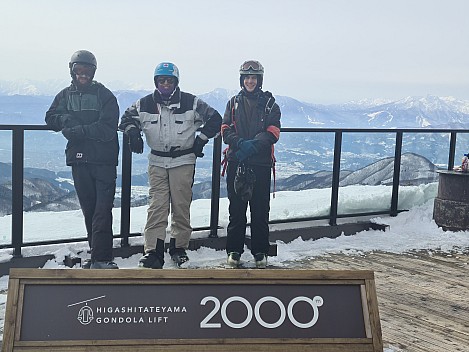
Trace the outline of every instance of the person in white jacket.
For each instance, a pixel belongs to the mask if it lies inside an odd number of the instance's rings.
[[[209,138],[213,138],[220,132],[221,118],[219,113],[198,97],[180,90],[179,85],[179,70],[175,64],[168,62],[159,63],[154,72],[155,91],[139,100],[126,110],[121,119],[119,129],[128,135],[131,152],[143,153],[143,142],[141,131],[145,134],[145,140],[150,148],[148,173],[150,187],[146,226],[144,230],[144,255],[139,262],[139,267],[144,268],[161,269],[164,264],[165,240],[169,214],[171,210],[171,236],[169,250],[172,260],[179,266],[189,260],[186,252],[192,231],[190,220],[190,213],[196,158],[204,156],[203,149]]]

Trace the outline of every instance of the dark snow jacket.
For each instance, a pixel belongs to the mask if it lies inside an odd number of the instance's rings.
[[[79,125],[83,126],[84,139],[76,141],[68,141],[66,148],[66,162],[69,166],[73,164],[83,163],[117,165],[119,148],[117,133],[117,128],[119,117],[119,109],[116,98],[112,92],[100,83],[93,81],[91,85],[82,90],[78,90],[76,86],[72,83],[69,87],[65,88],[57,94],[52,104],[46,113],[45,122],[55,131],[60,131],[64,128],[63,123],[63,115],[69,115],[71,120],[70,125],[74,126]]]
[[[236,161],[237,146],[240,139],[248,140],[253,139],[260,140],[257,144],[258,152],[243,162],[248,165],[272,166],[272,146],[279,140],[281,123],[280,122],[281,114],[280,109],[271,93],[260,90],[255,93],[251,93],[241,90],[237,95],[228,101],[223,119],[221,130],[224,143],[229,145],[226,156],[228,161]]]

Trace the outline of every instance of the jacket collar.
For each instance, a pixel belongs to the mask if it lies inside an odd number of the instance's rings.
[[[249,92],[243,88],[239,93],[240,95],[244,96],[249,99],[257,99],[261,96],[263,95],[263,91],[260,89],[256,88],[253,92]]]
[[[71,91],[83,92],[84,93],[91,92],[95,91],[95,87],[96,88],[98,83],[96,81],[92,81],[91,84],[84,86],[78,85],[72,80],[70,88],[71,88]]]
[[[163,105],[171,109],[180,107],[181,93],[180,89],[181,88],[177,87],[174,92],[171,96],[169,100],[164,100],[158,90],[156,88],[152,95],[155,102],[161,105]]]

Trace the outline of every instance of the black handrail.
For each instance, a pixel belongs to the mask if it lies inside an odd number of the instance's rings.
[[[123,157],[122,158],[122,163],[121,196],[121,217],[120,230],[122,238],[121,241],[121,247],[129,247],[130,223],[131,183],[132,154],[129,148],[125,147],[129,144],[129,137],[125,134],[123,136],[123,142],[124,148],[122,148]]]
[[[24,167],[24,133],[21,129],[15,128],[12,134],[12,142],[13,146],[12,153],[12,158],[13,162],[12,169],[12,238],[13,256],[21,256],[21,250],[23,243],[23,189]]]
[[[454,166],[455,155],[456,145],[456,141],[457,133],[454,131],[452,131],[450,135],[449,157],[448,160],[448,170],[452,170]]]
[[[333,172],[332,176],[331,199],[331,203],[329,225],[333,226],[337,224],[338,204],[339,183],[340,177],[340,165],[342,145],[342,131],[336,131],[335,134],[334,149]]]
[[[220,171],[221,165],[221,159],[222,139],[220,135],[214,139],[213,153],[212,172],[211,206],[210,221],[210,232],[209,237],[214,238],[218,237],[217,230],[218,230],[219,210],[220,187],[221,175]]]
[[[395,152],[393,168],[393,184],[392,188],[391,207],[390,215],[395,217],[398,213],[398,196],[400,176],[400,168],[401,162],[402,148],[403,132],[401,131],[396,132]]]
[[[403,133],[446,133],[450,134],[448,161],[448,170],[452,170],[454,164],[457,133],[469,133],[469,130],[433,129],[382,129],[360,128],[353,129],[343,128],[282,128],[280,132],[334,133],[335,137],[334,144],[334,157],[332,174],[331,197],[331,208],[328,216],[321,216],[270,221],[271,224],[277,223],[288,223],[300,221],[323,220],[329,220],[329,225],[337,225],[337,218],[361,217],[359,216],[388,214],[395,217],[398,213],[398,199]],[[343,133],[392,133],[396,135],[392,194],[390,207],[389,211],[381,211],[347,214],[338,214],[338,201],[340,173],[340,163],[342,147],[342,139]],[[48,126],[36,125],[0,125],[0,130],[12,130],[12,239],[11,244],[0,245],[0,248],[13,248],[13,256],[20,257],[22,247],[83,241],[87,238],[80,238],[23,243],[23,189],[24,167],[24,132],[28,130],[49,130]],[[132,162],[132,155],[128,147],[123,147],[121,169],[122,181],[120,234],[114,236],[121,239],[121,247],[129,246],[129,237],[141,235],[130,233],[131,172]],[[213,141],[212,184],[210,223],[208,227],[197,228],[193,230],[210,230],[209,237],[217,237],[219,213],[221,153],[222,145],[221,137],[219,136]],[[123,136],[123,145],[127,145],[128,141],[127,136]]]

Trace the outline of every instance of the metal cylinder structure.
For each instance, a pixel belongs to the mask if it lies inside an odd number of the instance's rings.
[[[469,229],[469,173],[453,171],[438,171],[439,177],[438,193],[435,199],[434,204],[433,218],[438,226],[442,227],[444,230],[457,231]]]

